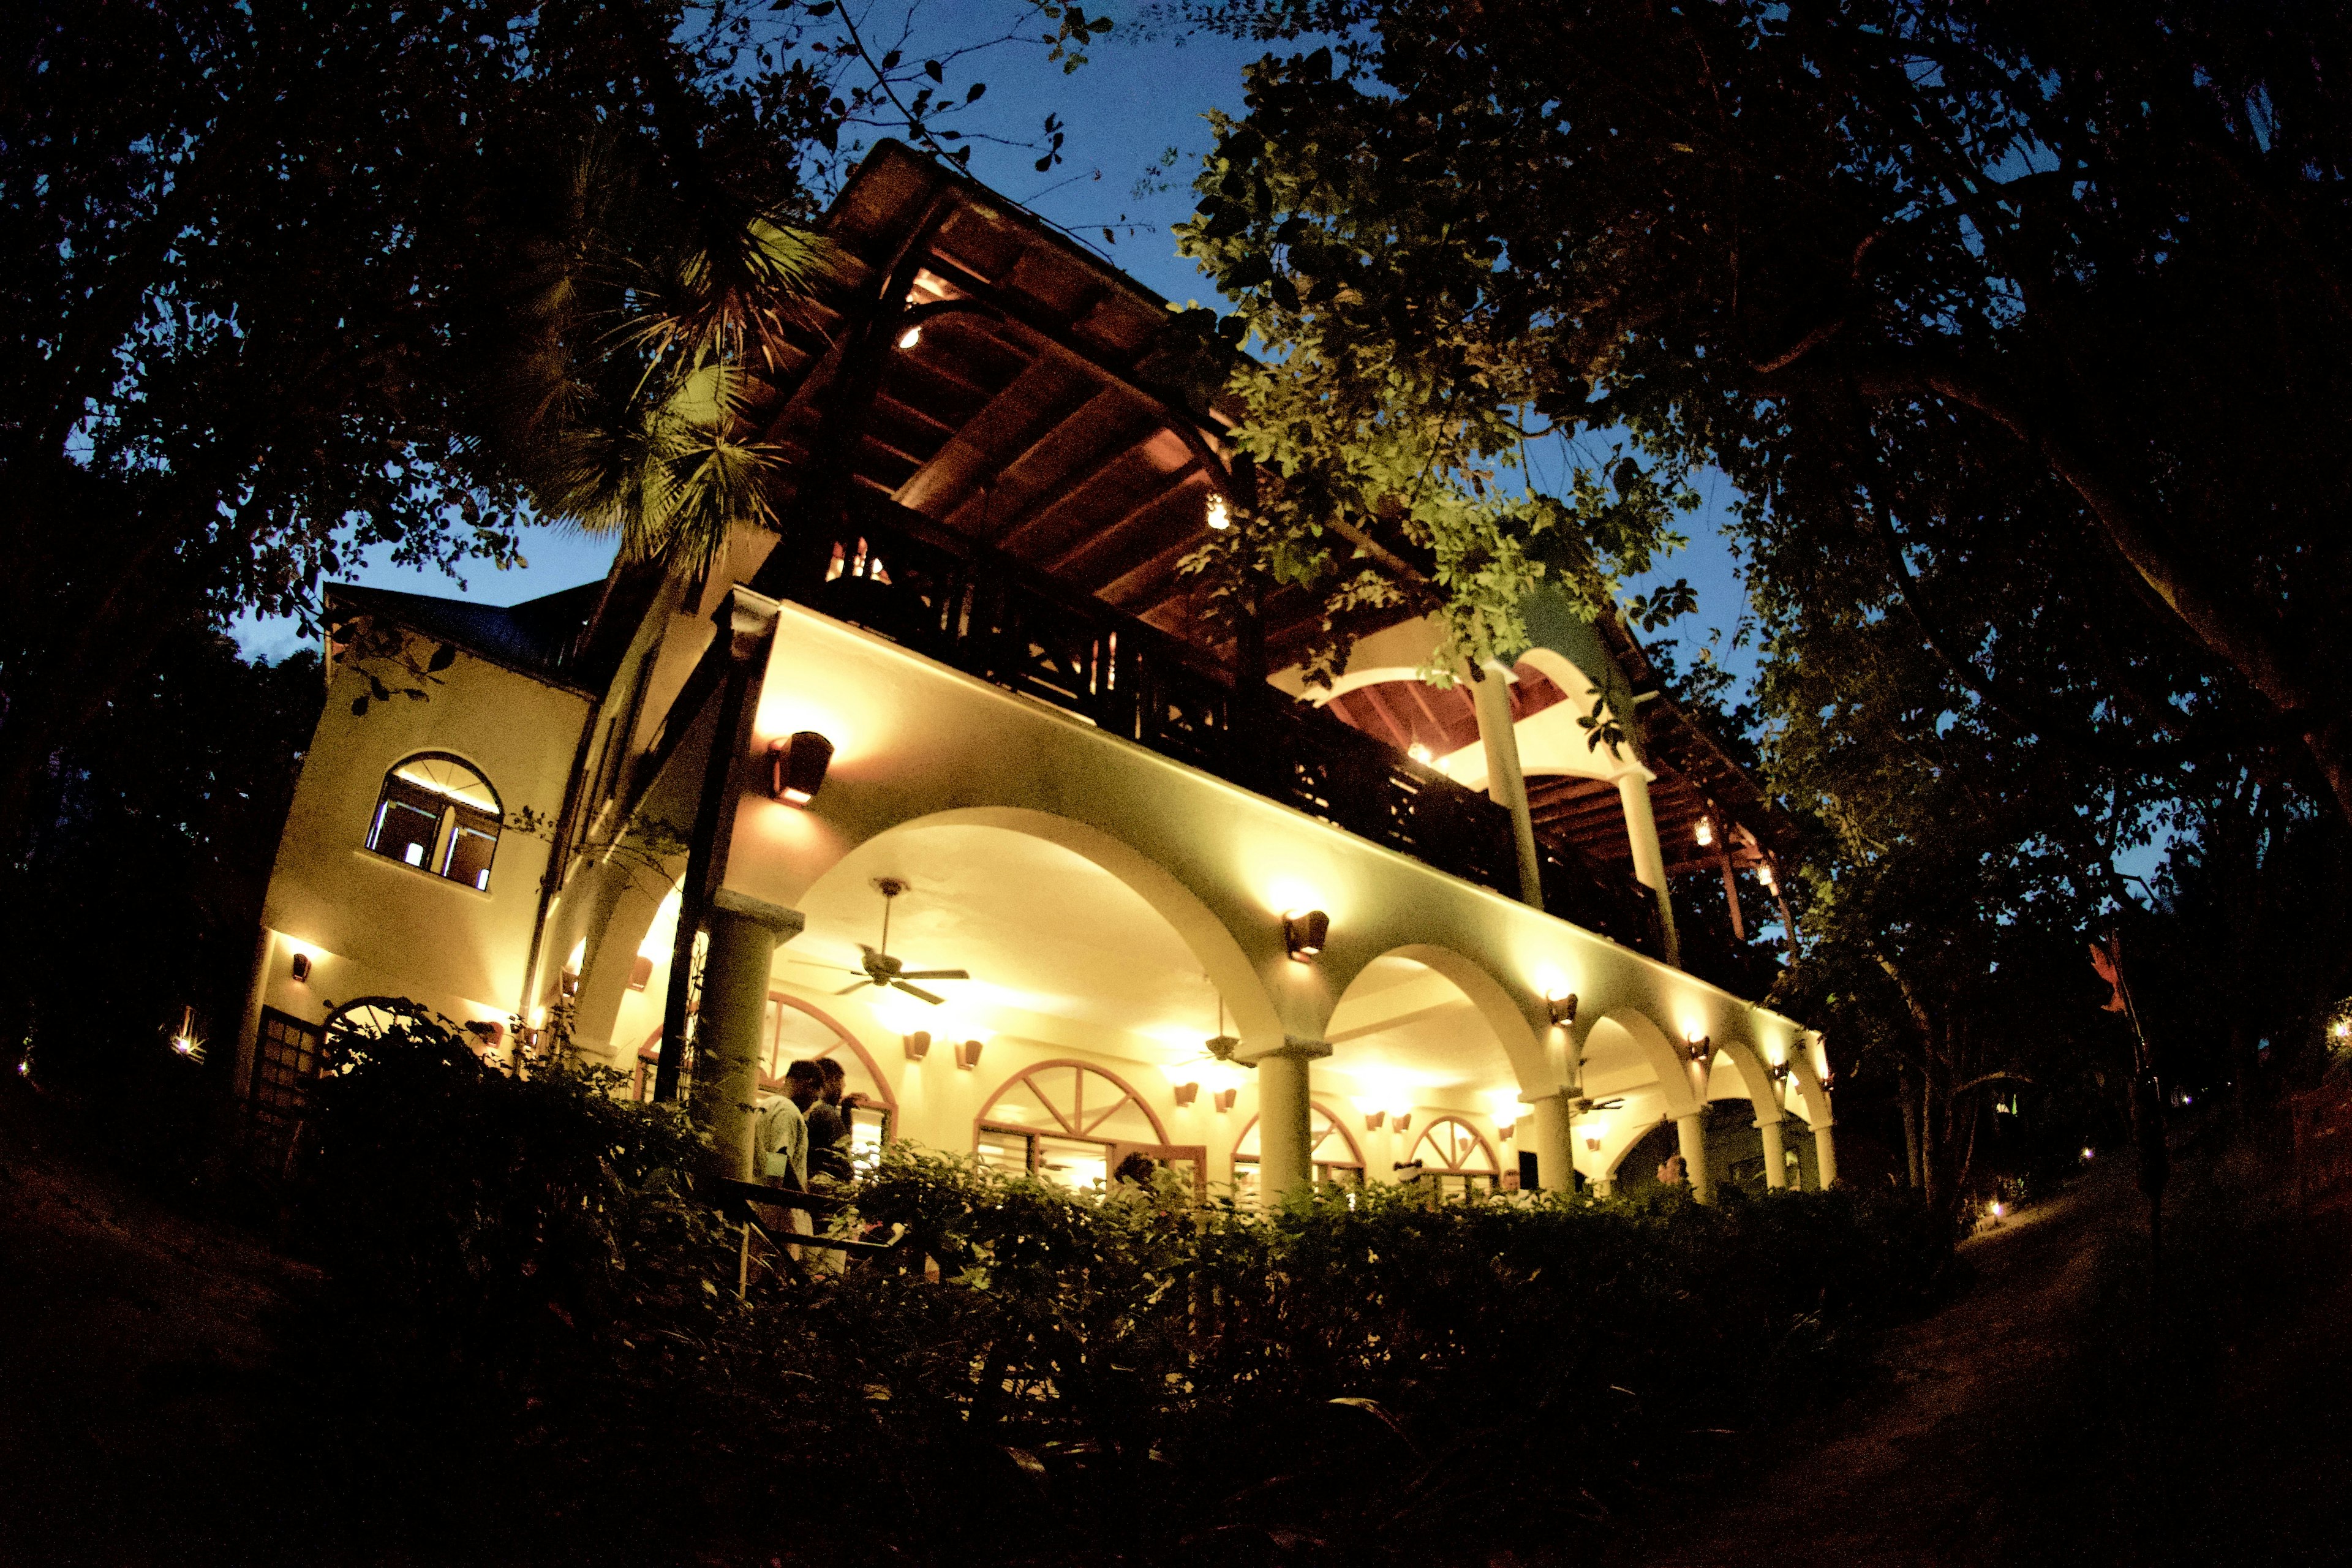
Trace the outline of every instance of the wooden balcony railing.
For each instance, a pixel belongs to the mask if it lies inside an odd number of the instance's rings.
[[[1519,888],[1510,820],[1504,807],[1314,707],[1286,700],[1272,687],[1246,700],[1190,646],[1061,584],[1009,556],[871,497],[856,506],[847,525],[786,535],[755,586],[883,636],[949,666],[1082,716],[1099,727],[1465,879],[1516,897]],[[1654,905],[1644,891],[1566,853],[1546,850],[1542,880],[1549,911],[1654,956],[1662,948]]]

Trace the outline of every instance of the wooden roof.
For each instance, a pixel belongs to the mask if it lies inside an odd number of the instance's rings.
[[[887,141],[861,167],[825,219],[847,272],[845,298],[818,322],[826,341],[786,370],[790,392],[763,433],[796,465],[817,456],[820,426],[860,306],[896,305],[915,326],[879,358],[871,411],[849,459],[854,482],[952,531],[997,548],[1163,630],[1214,648],[1176,564],[1202,542],[1206,503],[1222,478],[1223,418],[1191,395],[1166,301],[963,176]],[[878,299],[898,276],[910,283],[900,301]]]

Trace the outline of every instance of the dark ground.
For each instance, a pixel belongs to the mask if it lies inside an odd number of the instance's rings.
[[[2273,1199],[2281,1163],[2186,1149],[2168,1200],[2172,1259],[2162,1315],[2149,1311],[2143,1207],[2122,1163],[2096,1170],[2062,1197],[1963,1246],[1965,1285],[1943,1309],[1891,1336],[1864,1390],[1767,1438],[1779,1456],[1618,1540],[1603,1558],[1613,1568],[1742,1564],[2352,1563],[2352,1299],[2343,1228],[2308,1226]],[[191,1217],[78,1153],[69,1125],[13,1084],[0,1087],[0,1564],[404,1563],[386,1535],[320,1501],[368,1489],[284,1367],[311,1276],[245,1232]]]

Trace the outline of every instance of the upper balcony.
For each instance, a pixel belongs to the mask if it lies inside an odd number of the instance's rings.
[[[1231,485],[1233,410],[1216,404],[1214,367],[1193,363],[1169,331],[1166,302],[968,179],[887,142],[864,163],[826,219],[849,279],[756,416],[758,437],[786,456],[776,501],[785,534],[751,586],[804,604],[1474,882],[1517,897],[1522,886],[1511,816],[1444,757],[1475,730],[1467,698],[1401,682],[1303,703],[1269,682],[1316,632],[1322,606],[1288,589],[1270,595],[1246,640],[1214,617],[1179,563],[1202,542],[1210,500]],[[1769,812],[1746,778],[1701,736],[1685,749],[1699,765],[1656,767],[1668,745],[1645,744],[1641,770],[1656,784],[1664,874],[1691,886],[1675,898],[1685,966],[1745,995],[1769,986],[1771,954],[1744,942],[1733,870],[1767,863]],[[1655,899],[1638,883],[1614,785],[1569,773],[1530,780],[1543,898],[1548,910],[1653,956],[1666,951]],[[1365,537],[1360,551],[1409,576],[1409,545]],[[1515,682],[1523,720],[1543,700],[1562,695],[1532,674]],[[1656,723],[1672,703],[1641,704],[1644,742],[1674,740]],[[1715,848],[1691,838],[1702,816],[1725,825]],[[1622,668],[1625,650],[1607,649],[1599,661]],[[1709,920],[1708,897],[1732,918]]]

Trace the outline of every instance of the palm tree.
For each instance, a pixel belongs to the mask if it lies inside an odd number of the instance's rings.
[[[775,396],[778,351],[814,333],[810,305],[835,272],[830,241],[777,214],[703,185],[689,192],[652,177],[651,161],[608,139],[572,158],[551,206],[514,256],[483,373],[479,424],[488,453],[519,479],[541,519],[618,537],[621,559],[708,568],[737,525],[773,526],[767,483],[781,454],[755,435]]]

